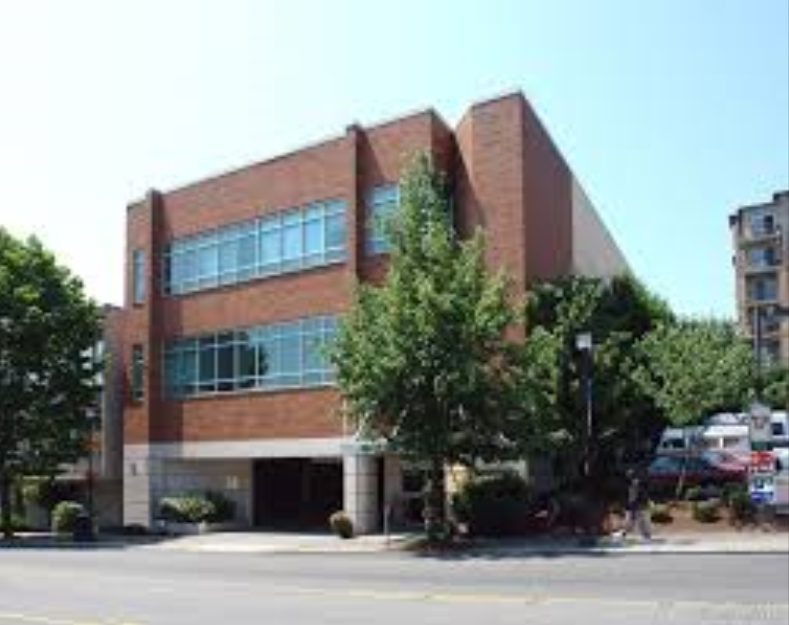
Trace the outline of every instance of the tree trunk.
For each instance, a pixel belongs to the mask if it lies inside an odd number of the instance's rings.
[[[425,524],[429,540],[437,540],[443,537],[447,526],[446,511],[446,487],[444,469],[444,463],[442,458],[433,458],[431,465],[429,483],[425,512]]]
[[[0,508],[2,511],[2,516],[0,520],[0,525],[2,525],[2,534],[5,539],[9,539],[13,537],[12,518],[11,483],[10,477],[3,475],[0,478]]]

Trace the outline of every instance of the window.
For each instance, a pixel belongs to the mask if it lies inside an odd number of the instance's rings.
[[[387,229],[389,221],[397,209],[399,202],[399,187],[395,185],[388,185],[375,188],[368,194],[366,202],[367,210],[366,233],[366,251],[370,254],[377,254],[389,250],[389,243],[387,239]]]
[[[778,296],[778,283],[775,275],[751,277],[747,282],[748,297],[752,300],[757,301],[769,301],[776,300]]]
[[[164,352],[164,386],[167,397],[187,397],[192,395],[220,393],[241,389],[266,389],[316,386],[334,381],[334,373],[326,357],[325,348],[333,339],[337,330],[337,320],[333,317],[321,316],[191,338],[180,339],[166,344]]]
[[[756,247],[748,249],[746,253],[747,265],[752,268],[767,268],[775,266],[778,262],[778,257],[776,248],[772,246],[767,247]]]
[[[141,249],[135,249],[133,253],[132,266],[133,301],[136,305],[144,302],[145,290],[144,251]]]
[[[749,215],[749,228],[752,236],[766,236],[774,233],[775,229],[775,219],[773,214],[768,212],[758,211],[759,212],[754,212]]]
[[[131,375],[131,396],[134,401],[142,401],[144,393],[143,391],[144,383],[144,353],[142,345],[134,344],[132,350]]]
[[[341,200],[330,200],[272,214],[252,221],[173,241],[166,252],[163,265],[165,292],[176,295],[288,272],[343,261],[346,256],[345,202]]]

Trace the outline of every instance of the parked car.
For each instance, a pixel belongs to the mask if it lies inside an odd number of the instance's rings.
[[[730,482],[740,482],[747,479],[747,466],[737,461],[729,461],[708,455],[684,458],[673,456],[657,456],[647,469],[647,478],[651,487],[658,489],[675,486],[682,476],[684,469],[684,483],[689,486],[721,485]]]

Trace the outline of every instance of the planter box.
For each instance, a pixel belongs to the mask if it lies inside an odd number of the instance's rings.
[[[242,529],[242,524],[237,522],[208,523],[204,522],[198,523],[162,522],[160,526],[167,534],[174,535],[196,535],[220,532],[232,531]]]

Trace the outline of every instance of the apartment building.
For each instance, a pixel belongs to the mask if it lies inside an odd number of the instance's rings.
[[[160,497],[186,491],[218,490],[236,501],[239,522],[250,527],[325,525],[329,512],[345,508],[361,533],[379,529],[384,509],[400,512],[410,480],[398,457],[360,444],[341,412],[341,399],[322,348],[332,337],[358,282],[379,280],[385,272],[387,242],[377,223],[397,208],[400,169],[416,150],[427,150],[450,181],[456,226],[462,234],[481,226],[487,233],[487,261],[491,269],[505,268],[521,291],[533,281],[573,273],[610,277],[626,268],[625,260],[566,163],[522,93],[515,93],[473,104],[453,129],[434,110],[425,110],[372,126],[351,125],[341,134],[290,153],[167,192],[153,191],[128,207],[124,364],[127,380],[124,410],[124,522],[152,524]]]
[[[755,338],[757,320],[761,328],[759,346],[762,360],[789,364],[789,318],[785,317],[789,309],[789,190],[774,194],[771,202],[740,207],[729,219],[734,249],[733,263],[735,268],[737,312],[740,324],[757,345]]]

